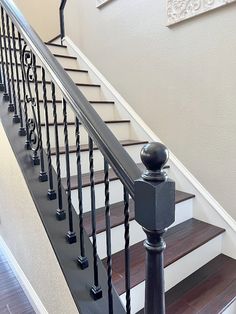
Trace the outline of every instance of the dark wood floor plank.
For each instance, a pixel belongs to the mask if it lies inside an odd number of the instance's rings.
[[[31,314],[35,313],[24,292],[15,276],[2,252],[0,254],[0,313],[13,314]]]
[[[119,203],[111,204],[110,209],[110,220],[111,226],[112,228],[122,224],[124,221],[124,206],[123,202],[117,202]],[[105,221],[105,207],[96,210],[97,234],[102,232],[105,231],[106,226]],[[91,214],[92,213],[88,212],[84,214],[84,227],[89,236],[91,236],[92,232],[91,223]],[[176,190],[176,204],[186,200],[190,198],[194,197],[194,195],[190,194],[180,191]],[[134,218],[134,203],[132,199],[130,199],[130,220],[131,222]]]
[[[169,229],[165,236],[165,240],[167,245],[164,256],[165,260],[165,267],[171,264],[215,237],[224,232],[224,230],[209,224],[194,219],[190,219],[170,229]],[[131,275],[131,287],[133,287],[145,280],[145,252],[142,241],[130,247]],[[113,271],[113,282],[119,294],[125,293],[124,282],[125,277],[124,258],[124,250],[112,255]],[[104,265],[106,265],[106,260],[104,260]]]

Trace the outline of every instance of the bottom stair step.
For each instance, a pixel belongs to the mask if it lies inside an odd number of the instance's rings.
[[[214,314],[223,313],[236,299],[236,260],[221,254],[215,258],[181,282],[171,289],[166,294],[166,314]],[[144,314],[143,309],[137,313],[140,314]]]
[[[189,253],[198,248],[212,239],[224,232],[224,229],[212,225],[192,218],[169,229],[165,235],[165,239],[167,247],[164,253],[164,263],[166,267],[172,264]],[[130,283],[132,288],[145,280],[145,258],[146,254],[143,245],[143,241],[135,244],[130,247]],[[113,284],[119,295],[123,294],[125,291],[125,278],[124,255],[124,250],[112,255]],[[106,259],[103,260],[105,267],[106,265]]]

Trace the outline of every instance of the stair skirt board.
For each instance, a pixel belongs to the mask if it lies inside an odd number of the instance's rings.
[[[176,204],[176,212],[175,221],[171,227],[179,224],[192,218],[192,204],[193,200],[191,198],[190,200],[184,201],[180,203]],[[111,229],[111,233],[112,253],[113,254],[120,251],[124,248],[125,244],[124,239],[124,225],[122,224]],[[130,223],[130,246],[147,238],[141,226],[133,219]],[[97,234],[97,240],[98,254],[101,260],[106,257],[106,231]],[[92,242],[92,237],[90,237],[90,238]]]
[[[140,163],[141,162],[140,158],[140,154],[136,152],[140,152],[143,146],[143,144],[140,145],[130,146],[124,146],[125,149],[131,157],[136,163]],[[103,170],[104,168],[104,158],[100,151],[98,150],[94,150],[94,170],[96,171]],[[90,152],[86,151],[85,152],[81,152],[81,167],[82,173],[88,173],[89,169],[89,153]],[[71,176],[77,175],[77,165],[76,167],[77,158],[76,153],[70,153],[70,166]],[[66,158],[65,154],[61,154],[60,156],[61,170],[61,174],[62,178],[67,176],[66,175]],[[56,157],[54,154],[52,157],[52,163],[54,167],[55,170],[56,168]]]
[[[206,243],[190,253],[186,255],[172,264],[165,268],[165,290],[167,291],[194,272],[210,261],[221,253],[222,241],[222,235],[220,235]],[[131,305],[132,313],[136,313],[144,307],[145,283],[143,282],[136,286],[131,289]],[[124,292],[120,297],[124,306],[126,303],[126,296]]]
[[[117,123],[108,123],[107,125],[118,140],[126,140],[126,139],[131,137],[130,134],[130,124],[127,122],[121,122]],[[68,135],[69,145],[75,145],[76,143],[75,130],[75,126],[73,125],[68,125]],[[81,145],[83,144],[87,144],[88,142],[88,135],[83,126],[81,124],[80,131],[80,141]],[[64,127],[63,125],[59,125],[58,129],[60,145],[61,146],[63,145],[64,137]],[[55,137],[54,126],[49,126],[50,139],[52,144],[55,143]],[[45,127],[42,127],[42,137],[44,145],[46,146],[46,138]]]

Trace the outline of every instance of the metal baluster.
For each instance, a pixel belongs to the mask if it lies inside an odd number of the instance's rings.
[[[5,100],[8,101],[9,99],[8,111],[10,112],[14,112],[14,105],[12,102],[12,97],[10,79],[10,74],[8,56],[7,47],[6,34],[5,23],[5,19],[4,10],[2,6],[1,9],[1,17],[2,25],[3,39],[3,43],[5,58],[6,71],[6,75],[8,91],[8,95],[5,96]]]
[[[72,209],[71,192],[71,188],[70,171],[70,167],[69,150],[68,133],[67,114],[67,104],[65,99],[63,99],[63,107],[64,127],[64,136],[65,148],[66,164],[67,184],[67,201],[68,209],[69,227],[69,231],[68,231],[66,236],[69,243],[71,244],[77,241],[76,237],[76,233],[74,232],[73,225],[73,216]]]
[[[42,68],[42,82],[43,96],[43,100],[45,117],[46,137],[47,154],[48,166],[49,183],[49,187],[47,195],[50,200],[54,199],[56,198],[56,194],[54,190],[53,189],[53,180],[52,173],[51,154],[50,140],[49,127],[48,116],[47,97],[46,83],[45,76],[45,71],[43,67]],[[40,173],[40,181],[43,182],[47,181],[48,177],[45,171]],[[41,144],[41,150],[43,153],[42,142]],[[37,69],[34,71],[37,72]],[[39,108],[39,112],[40,112],[40,108]],[[38,108],[39,106],[39,104],[38,103]],[[43,160],[43,155],[42,158]]]
[[[20,122],[20,118],[18,114],[16,97],[15,84],[14,72],[13,63],[12,52],[11,37],[9,20],[9,16],[6,13],[6,24],[8,43],[8,49],[10,64],[10,69],[11,71],[10,78],[12,90],[12,97],[14,108],[13,121],[14,123],[18,123]],[[16,65],[15,65],[16,67],[18,66]]]
[[[98,259],[97,252],[96,231],[96,210],[95,197],[95,193],[94,170],[93,149],[93,142],[91,138],[89,136],[89,156],[90,172],[91,202],[91,212],[92,230],[93,250],[93,259],[94,279],[94,284],[91,289],[91,294],[94,299],[95,300],[100,299],[102,296],[102,290],[99,284],[98,271]]]
[[[110,208],[109,187],[109,167],[107,162],[104,158],[104,168],[105,196],[105,210],[106,230],[106,236],[107,256],[107,266],[108,286],[108,294],[109,310],[109,314],[113,314],[113,305],[112,284],[112,264],[111,243],[111,235],[110,214]]]
[[[38,141],[38,149],[36,149],[33,153],[33,161],[36,165],[40,164],[41,169],[40,170],[39,180],[43,182],[47,180],[47,176],[45,170],[44,159],[42,143],[42,139],[41,122],[40,106],[39,101],[38,79],[37,75],[36,58],[34,54],[32,54],[32,63],[33,77],[35,96],[35,104],[37,112],[37,118],[36,116],[37,121],[36,121]],[[39,149],[39,153],[40,157],[38,157],[37,152]]]
[[[18,133],[20,136],[24,136],[26,135],[26,131],[23,125],[23,119],[21,101],[21,93],[20,88],[19,73],[18,62],[16,45],[15,28],[14,24],[12,22],[12,29],[13,45],[14,59],[15,63],[16,75],[17,93],[18,99],[19,112],[20,118],[20,127]]]
[[[0,25],[0,47],[1,63],[2,78],[3,88],[2,92],[3,91],[4,91],[3,95],[3,99],[6,101],[10,100],[9,99],[9,96],[7,92],[6,75],[6,65],[4,59],[4,51],[2,43],[3,37],[2,31],[2,27]]]
[[[49,186],[48,193],[48,197],[51,201],[52,200],[56,199],[56,193],[53,186],[52,164],[51,155],[51,151],[50,136],[49,127],[48,108],[47,94],[46,81],[45,74],[45,70],[42,66],[42,77],[43,95],[44,111],[45,115],[45,119],[46,137],[47,154],[48,168]]]
[[[57,183],[58,203],[58,208],[56,212],[56,216],[59,221],[63,220],[66,218],[66,214],[64,210],[63,211],[62,194],[61,174],[60,164],[60,160],[59,143],[58,128],[57,115],[56,102],[55,89],[55,85],[52,81],[51,83],[52,97],[52,103],[54,122],[55,138],[56,158],[57,178]]]
[[[124,219],[125,232],[124,236],[125,240],[125,278],[126,298],[126,310],[127,314],[129,314],[131,313],[130,294],[130,257],[129,246],[130,242],[129,231],[129,195],[127,192],[125,186],[124,189],[124,213],[125,221]]]
[[[77,166],[77,175],[78,191],[79,211],[79,216],[80,236],[80,256],[78,256],[77,261],[81,269],[84,269],[88,267],[88,260],[86,256],[85,257],[84,237],[83,215],[83,209],[82,188],[82,182],[81,161],[80,140],[80,126],[79,119],[76,117],[75,123],[76,127],[75,134],[76,132],[76,146]]]
[[[22,99],[24,106],[24,113],[25,127],[26,135],[25,148],[28,150],[30,150],[29,132],[28,121],[28,111],[26,97],[26,85],[24,73],[24,68],[23,55],[22,42],[22,38],[20,32],[18,32],[18,41],[20,58],[21,70],[22,83],[23,93],[23,101]]]

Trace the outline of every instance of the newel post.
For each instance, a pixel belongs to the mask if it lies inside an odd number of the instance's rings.
[[[175,221],[175,185],[174,181],[170,180],[163,168],[168,160],[169,154],[167,149],[162,143],[149,143],[142,148],[141,155],[141,159],[147,170],[143,173],[142,178],[135,181],[135,219],[143,228],[147,236],[144,244],[146,251],[146,269],[145,292],[145,301],[144,314],[165,314],[165,294],[164,271],[164,262],[163,253],[166,246],[163,236],[167,228]]]

